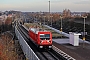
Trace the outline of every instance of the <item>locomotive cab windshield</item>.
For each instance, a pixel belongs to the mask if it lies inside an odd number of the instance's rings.
[[[43,40],[50,40],[50,34],[40,34],[40,39]]]

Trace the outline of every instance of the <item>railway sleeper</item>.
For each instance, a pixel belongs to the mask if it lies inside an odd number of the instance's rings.
[[[52,47],[54,47],[51,49],[55,50],[55,51],[66,59],[69,60],[77,60],[73,58],[64,52],[59,49],[53,45]]]

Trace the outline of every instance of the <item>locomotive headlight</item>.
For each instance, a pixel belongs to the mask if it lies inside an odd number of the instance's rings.
[[[52,42],[50,41],[49,41],[50,43]]]
[[[50,40],[46,41],[49,42],[49,41]]]
[[[40,46],[40,48],[43,48],[43,46]]]
[[[52,48],[52,46],[49,46],[49,48]]]
[[[51,43],[49,42],[52,42],[48,40],[47,42]]]
[[[42,40],[42,42],[43,42],[43,41]]]
[[[49,42],[51,42],[50,40]]]

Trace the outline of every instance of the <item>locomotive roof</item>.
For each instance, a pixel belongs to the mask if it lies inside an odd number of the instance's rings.
[[[29,30],[30,30],[36,34],[39,34],[37,33],[41,31],[45,32],[48,31],[41,28],[29,28]]]

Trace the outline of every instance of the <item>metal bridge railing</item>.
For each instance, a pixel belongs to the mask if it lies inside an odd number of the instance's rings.
[[[27,60],[40,60],[30,47],[22,36],[19,32],[16,26],[15,28],[15,32],[20,44],[25,56]]]

